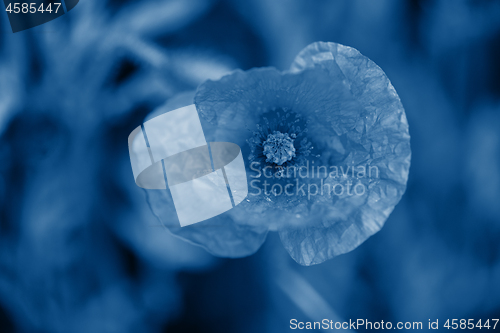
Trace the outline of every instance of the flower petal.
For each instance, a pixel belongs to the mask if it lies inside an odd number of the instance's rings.
[[[170,192],[167,190],[148,190],[146,193],[148,202],[154,214],[167,229],[175,235],[193,244],[200,246],[215,256],[234,258],[248,256],[254,253],[261,247],[267,236],[267,228],[236,223],[233,221],[232,215],[239,206],[230,211],[197,224],[181,227],[180,226]]]
[[[278,118],[283,117],[277,110],[291,110],[307,124],[308,138],[314,143],[314,150],[307,162],[317,162],[316,166],[356,168],[362,166],[376,169],[376,176],[366,178],[344,170],[341,179],[323,178],[324,183],[331,187],[337,184],[344,186],[359,184],[365,189],[358,195],[314,196],[298,193],[301,185],[297,182],[297,191],[294,196],[281,196],[259,193],[249,196],[245,203],[228,213],[232,222],[247,230],[265,228],[279,231],[283,244],[292,257],[302,265],[317,264],[335,256],[352,250],[381,228],[405,191],[410,161],[410,153],[408,125],[399,97],[381,69],[354,49],[331,43],[314,43],[300,53],[289,72],[280,72],[273,68],[254,69],[246,72],[236,71],[216,81],[207,81],[198,88],[195,97],[195,103],[203,122],[207,141],[225,141],[238,143],[245,157],[251,155],[247,140],[265,117],[275,112]],[[300,179],[308,190],[319,179],[309,175]],[[247,164],[248,181],[264,180],[254,175]],[[232,239],[237,242],[242,239]]]
[[[318,42],[310,45],[298,55],[291,68],[291,73],[299,73],[310,68],[321,68],[336,74],[339,68],[345,76],[346,82],[353,96],[366,112],[359,120],[361,124],[348,132],[342,146],[348,147],[349,153],[341,162],[346,165],[357,164],[362,160],[367,165],[376,166],[380,173],[380,179],[370,180],[364,202],[344,216],[325,218],[322,222],[325,227],[300,227],[284,228],[280,230],[280,237],[286,249],[297,262],[304,265],[310,265],[320,263],[337,255],[351,251],[370,236],[379,231],[405,191],[409,171],[411,151],[410,150],[408,125],[402,104],[395,90],[382,70],[375,64],[356,50],[339,44]],[[341,198],[333,205],[346,209],[356,206],[356,202],[350,198]],[[337,79],[337,75],[332,75],[333,80]]]

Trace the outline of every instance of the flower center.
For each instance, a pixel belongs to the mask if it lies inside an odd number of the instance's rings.
[[[266,162],[270,162],[274,163],[278,165],[282,165],[286,162],[292,160],[292,158],[296,156],[295,152],[296,150],[293,144],[294,142],[293,133],[291,138],[288,133],[282,133],[278,131],[274,131],[273,133],[268,135],[266,141],[263,142],[263,154],[267,157]]]

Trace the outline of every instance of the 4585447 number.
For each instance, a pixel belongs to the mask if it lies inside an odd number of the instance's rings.
[[[53,12],[58,13],[59,8],[60,10],[61,3],[53,3],[54,6],[52,8],[52,3],[49,3],[45,8],[43,3],[38,6],[37,7],[37,3],[9,3],[6,9],[7,12],[16,14],[21,13],[27,14],[29,13],[33,14],[39,12],[37,13],[42,13],[46,12],[51,13]]]
[[[453,320],[448,319],[443,326],[448,329],[470,329],[470,330],[479,328],[480,329],[491,329],[495,330],[500,319],[488,319],[482,323],[481,319],[476,321],[473,319],[451,319]]]

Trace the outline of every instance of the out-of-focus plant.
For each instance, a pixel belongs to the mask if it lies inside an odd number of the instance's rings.
[[[131,174],[125,142],[129,131],[154,107],[180,92],[193,89],[204,80],[221,76],[230,70],[231,60],[196,49],[170,49],[158,46],[152,38],[172,33],[189,24],[211,7],[211,0],[132,2],[116,10],[105,1],[83,2],[66,16],[19,34],[2,34],[0,58],[0,252],[0,303],[20,331],[79,332],[99,332],[112,331],[129,332],[160,331],[165,323],[179,312],[177,308],[182,302],[175,278],[176,271],[203,270],[213,266],[215,260],[203,251],[172,236],[156,223],[139,192],[129,180]]]

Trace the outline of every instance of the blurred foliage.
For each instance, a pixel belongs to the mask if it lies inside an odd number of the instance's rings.
[[[462,318],[498,318],[500,314],[500,229],[499,192],[500,156],[500,62],[500,3],[495,0],[335,0],[158,0],[96,1],[82,0],[69,14],[36,28],[12,35],[5,12],[0,15],[0,238],[0,332],[288,332],[289,319],[314,320],[314,316],[392,321]],[[290,259],[274,235],[255,256],[236,260],[214,258],[201,249],[177,239],[162,228],[148,208],[143,192],[133,184],[126,144],[128,135],[154,107],[182,92],[191,91],[204,80],[217,78],[234,69],[269,65],[285,70],[301,48],[316,40],[333,41],[354,47],[384,69],[402,99],[410,126],[413,155],[407,192],[382,230],[355,251],[318,266],[301,268]]]

